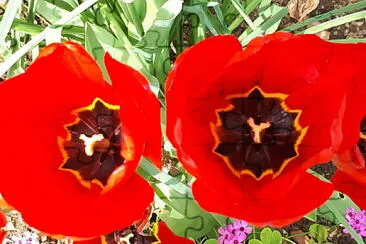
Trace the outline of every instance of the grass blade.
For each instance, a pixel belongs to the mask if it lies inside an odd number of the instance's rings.
[[[345,23],[360,19],[362,19],[366,17],[366,10],[364,11],[362,11],[344,16],[333,19],[315,26],[311,27],[302,32],[299,33],[312,34],[317,33],[324,30],[331,28],[335,26],[341,25]]]
[[[290,32],[292,32],[308,25],[312,23],[322,21],[322,20],[337,16],[338,15],[357,10],[361,9],[366,8],[366,0],[365,0],[352,4],[350,4],[342,8],[330,11],[326,13],[310,18],[306,20],[302,23],[298,23],[290,26],[283,29],[283,31]]]
[[[11,0],[13,1],[9,1],[8,5],[4,14],[4,16],[0,24],[0,46],[4,44],[5,43],[5,39],[10,29],[18,11],[22,3],[22,0]]]
[[[63,17],[63,18],[56,22],[54,26],[50,26],[45,29],[45,30],[33,38],[21,48],[18,50],[12,55],[2,63],[0,63],[0,76],[4,75],[9,69],[12,66],[24,55],[43,40],[48,32],[53,30],[49,29],[64,25],[70,22],[71,21],[82,12],[97,2],[99,0],[86,0],[71,12]]]

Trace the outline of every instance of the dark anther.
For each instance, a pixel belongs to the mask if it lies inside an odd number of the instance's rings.
[[[103,102],[97,100],[93,109],[89,110],[86,109],[78,112],[78,118],[77,122],[67,127],[70,138],[64,142],[64,149],[67,154],[67,158],[61,169],[73,170],[81,176],[82,180],[89,181],[98,180],[101,184],[105,186],[110,175],[116,168],[123,164],[124,160],[120,153],[121,149],[121,124],[118,110],[108,108]]]
[[[215,130],[216,136],[218,143],[214,151],[226,159],[224,160],[237,172],[251,172],[256,178],[260,178],[266,171],[270,170],[275,174],[281,170],[287,160],[297,156],[296,147],[296,142],[300,139],[301,128],[297,128],[295,123],[299,112],[290,111],[281,106],[283,100],[281,97],[271,96],[267,97],[259,89],[254,88],[247,97],[236,97],[229,99],[233,107],[228,111],[227,109],[218,111],[218,116],[220,121],[219,125]]]

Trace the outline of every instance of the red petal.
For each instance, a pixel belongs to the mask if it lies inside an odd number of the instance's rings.
[[[224,68],[235,53],[241,50],[241,46],[237,39],[232,36],[216,36],[207,39],[184,51],[177,59],[172,70],[167,77],[165,89],[167,100],[167,136],[175,147],[179,149],[182,140],[181,127],[181,119],[198,106],[204,106],[207,99],[207,95],[203,97],[199,94],[200,90],[204,89],[211,80]],[[200,117],[202,120],[206,120],[207,114],[201,114]],[[216,55],[207,55],[214,50]],[[191,102],[192,97],[195,101]]]
[[[203,181],[198,179],[193,185],[193,191],[195,198],[201,206],[208,211],[223,214],[230,217],[244,220],[256,226],[261,227],[268,225],[275,227],[282,227],[288,225],[301,218],[306,214],[321,205],[329,198],[332,193],[333,189],[332,185],[322,181],[315,177],[309,174],[305,174],[287,194],[283,195],[282,192],[283,188],[272,188],[272,191],[266,189],[266,194],[258,194],[248,195],[244,198],[236,195],[227,196],[224,192],[219,192],[212,188]]]
[[[106,243],[102,241],[104,241],[102,237],[97,237],[97,238],[86,240],[77,241],[73,241],[73,244],[106,244]]]
[[[161,221],[158,224],[158,230],[157,234],[161,244],[168,244],[172,243],[177,244],[194,244],[195,242],[191,240],[175,235],[169,228],[166,224],[165,222]]]
[[[6,226],[6,222],[7,223],[5,214],[1,211],[0,212],[0,242],[1,244],[4,239],[6,234],[6,231],[2,230],[2,228]]]
[[[349,150],[339,154],[334,155],[333,159],[332,159],[334,164],[336,165],[338,169],[344,173],[349,175],[349,177],[363,184],[366,184],[366,175],[365,160],[359,149],[357,145],[354,146],[354,147]]]
[[[44,190],[39,186],[36,191],[31,190],[33,185],[31,183],[27,191],[22,190],[22,185],[13,185],[12,189],[2,194],[11,206],[16,206],[21,213],[24,219],[29,225],[43,232],[57,236],[60,235],[84,238],[110,233],[116,230],[123,229],[139,219],[153,199],[153,191],[147,182],[142,178],[136,175],[129,179],[126,183],[117,186],[103,195],[98,191],[92,191],[79,187],[72,180],[71,176],[68,182],[64,177],[57,177],[53,176],[47,184],[43,183]],[[31,201],[24,201],[24,199],[34,199]],[[21,194],[22,202],[18,199]],[[50,218],[58,221],[49,221]]]
[[[160,123],[160,105],[158,99],[152,92],[146,79],[138,72],[132,68],[116,61],[107,53],[105,56],[105,64],[111,78],[116,96],[120,98],[119,103],[121,106],[121,116],[123,116],[126,126],[135,131],[139,131],[141,137],[146,137],[146,143],[144,155],[147,157],[159,167],[161,167],[161,161],[162,141]]]
[[[339,191],[346,194],[362,209],[366,209],[366,182],[361,183],[352,178],[348,175],[339,170],[338,169],[332,179],[332,183],[334,184],[335,190]],[[365,178],[366,174],[366,170],[363,170],[364,176]]]
[[[348,53],[349,57],[347,57],[347,64],[352,67],[352,77],[348,80],[347,85],[346,108],[344,114],[344,118],[342,122],[343,128],[342,127],[343,136],[344,134],[342,144],[338,150],[339,154],[351,148],[356,144],[359,139],[360,125],[362,120],[366,115],[366,106],[363,106],[366,95],[366,85],[364,71],[366,63],[365,59],[366,53],[366,44],[360,43],[361,44],[348,45],[342,44],[344,45],[339,44]]]
[[[129,138],[134,142],[136,150],[131,161],[125,163],[127,168],[134,164],[133,170],[126,173],[124,180],[117,182],[108,192],[101,192],[100,187],[89,189],[81,185],[75,176],[66,171],[59,170],[63,157],[57,143],[59,137],[66,138],[66,131],[64,125],[75,121],[75,115],[71,113],[76,109],[87,106],[97,97],[110,104],[118,104],[111,87],[102,78],[99,68],[91,58],[82,48],[75,44],[54,44],[46,48],[25,73],[10,79],[0,84],[0,100],[4,116],[0,123],[0,127],[5,128],[3,133],[4,139],[0,144],[2,152],[1,157],[0,183],[2,195],[10,205],[21,212],[26,222],[37,229],[50,234],[80,237],[93,237],[126,227],[139,218],[153,199],[153,192],[148,183],[135,174],[135,168],[140,159],[141,152],[137,149],[143,147],[144,142]],[[134,136],[136,132],[130,132],[126,129],[124,135]],[[33,199],[28,201],[23,199]]]

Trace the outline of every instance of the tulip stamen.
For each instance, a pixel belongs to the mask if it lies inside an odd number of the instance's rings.
[[[78,138],[84,141],[85,148],[84,150],[86,155],[91,156],[93,155],[94,151],[94,147],[96,143],[102,141],[104,138],[105,137],[101,134],[95,134],[91,136],[93,137],[88,137],[84,134],[81,134]]]
[[[366,134],[365,134],[361,132],[360,133],[360,139],[366,140]]]
[[[216,141],[214,152],[223,158],[223,159],[233,173],[238,176],[248,174],[259,180],[266,175],[271,174],[275,177],[280,174],[289,162],[298,155],[298,146],[306,132],[297,122],[302,110],[292,110],[288,108],[284,102],[286,95],[266,93],[256,87],[247,93],[233,96],[227,98],[230,104],[228,107],[217,110],[218,121],[216,125],[212,125],[211,129]]]
[[[69,134],[66,140],[61,141],[61,145],[63,149],[65,160],[60,169],[70,171],[75,174],[84,186],[90,187],[92,182],[96,183],[103,187],[107,185],[109,177],[113,172],[125,162],[125,160],[121,153],[122,147],[122,136],[121,138],[122,129],[119,114],[119,109],[117,106],[108,104],[97,97],[90,106],[78,109],[75,113],[78,117],[75,122],[65,126]]]
[[[132,233],[128,234],[127,236],[123,237],[122,237],[118,240],[122,243],[123,243],[126,242],[124,243],[130,244],[130,239],[134,237],[134,234]]]
[[[261,142],[261,135],[265,132],[263,131],[271,126],[270,122],[262,123],[258,124],[260,125],[255,124],[254,120],[251,116],[247,121],[248,124],[252,130],[252,134],[254,143],[260,144]]]

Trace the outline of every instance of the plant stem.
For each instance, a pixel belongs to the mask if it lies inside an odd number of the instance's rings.
[[[287,241],[288,242],[292,244],[297,244],[297,243],[293,241],[288,238],[282,237],[282,239]]]
[[[299,236],[301,236],[306,235],[311,233],[309,232],[304,232],[302,233],[296,234],[289,236],[287,236],[287,238],[291,238]]]

